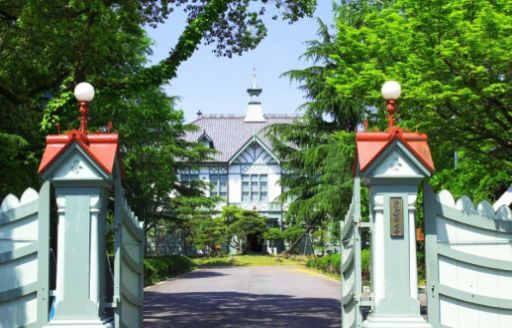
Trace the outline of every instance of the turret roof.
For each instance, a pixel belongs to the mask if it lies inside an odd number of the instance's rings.
[[[112,174],[114,167],[115,159],[118,152],[118,134],[91,134],[83,133],[77,130],[72,130],[65,134],[53,135],[48,135],[46,139],[47,144],[38,170],[39,175],[43,173],[73,144],[78,144],[105,173]]]
[[[397,127],[392,127],[390,131],[384,132],[364,132],[356,134],[357,156],[360,171],[363,172],[375,161],[384,150],[396,140],[398,140],[424,165],[426,169],[432,173],[434,172],[434,164],[428,144],[426,134],[407,132]]]

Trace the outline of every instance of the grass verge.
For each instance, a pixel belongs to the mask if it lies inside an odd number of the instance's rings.
[[[293,265],[299,264],[293,260],[278,256],[266,255],[235,255],[233,256],[227,256],[207,258],[199,258],[192,260],[200,267],[225,266],[270,266]]]
[[[197,266],[193,260],[185,256],[177,255],[169,255],[171,256],[151,257],[146,257],[144,260],[144,285],[146,286],[154,284],[157,282],[194,270]]]
[[[198,267],[227,266],[297,266],[329,277],[340,281],[339,269],[331,271],[326,268],[328,267],[318,267],[312,264],[316,263],[315,258],[310,256],[293,256],[289,257],[268,255],[236,255],[232,256],[228,256],[207,258],[198,258],[194,260]]]

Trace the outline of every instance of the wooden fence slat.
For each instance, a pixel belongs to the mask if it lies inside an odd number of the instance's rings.
[[[425,241],[426,263],[427,295],[428,317],[428,322],[437,327],[440,322],[440,304],[439,295],[434,285],[439,281],[439,274],[437,244],[436,212],[439,206],[434,192],[431,186],[425,183],[424,190],[424,200],[425,222]]]
[[[29,203],[20,205],[19,207],[11,209],[4,211],[0,211],[0,227],[23,219],[29,216],[33,215],[37,213],[39,204],[37,200]]]
[[[345,217],[345,221],[343,222],[342,223],[342,228],[340,232],[341,241],[342,240],[343,240],[348,236],[349,236],[353,227],[353,219],[352,208],[351,209],[350,207],[348,215]],[[351,207],[352,207],[352,203],[353,204],[352,202]]]
[[[123,191],[121,181],[118,177],[115,180],[114,194],[115,228],[114,253],[114,281],[113,302],[115,306],[114,319],[115,327],[122,327],[122,322],[121,318],[122,314],[121,299],[121,277],[122,279],[121,264],[122,260],[121,255],[122,232],[123,198]]]
[[[342,272],[346,272],[353,263],[354,259],[354,251],[352,250],[350,251],[348,251],[348,253],[349,253],[347,257],[343,257],[342,263],[341,266],[341,270]],[[347,253],[347,252],[346,250],[345,253]]]
[[[142,274],[141,270],[139,266],[135,260],[133,260],[132,256],[123,248],[121,248],[121,252],[122,260],[135,272],[139,274]]]
[[[142,303],[139,297],[131,292],[125,285],[121,284],[121,294],[125,300],[126,300],[130,303],[137,306],[141,306],[143,304]]]
[[[468,303],[492,308],[508,310],[512,310],[512,300],[485,296],[467,292],[441,284],[437,284],[436,288],[439,294]]]
[[[486,257],[475,255],[463,252],[452,248],[444,244],[438,243],[437,248],[438,254],[443,256],[457,261],[466,263],[481,267],[489,268],[498,270],[507,271],[512,271],[512,262],[508,261],[494,259]]]
[[[10,289],[0,292],[0,303],[4,303],[9,302],[17,298],[28,295],[37,291],[37,283],[35,282],[30,284],[11,289]]]
[[[33,242],[21,248],[1,253],[0,254],[0,263],[6,263],[15,260],[17,260],[30,255],[37,252],[38,247],[36,242]]]
[[[503,233],[512,233],[512,221],[503,220],[499,220],[491,218],[486,217],[476,213],[466,213],[451,207],[444,205],[440,205],[442,206],[438,206],[437,214],[442,217],[446,219],[460,223],[465,225],[474,227],[482,229],[489,231],[493,231]]]
[[[132,236],[136,238],[139,242],[143,242],[144,236],[139,227],[135,225],[135,223],[128,218],[128,213],[125,212],[123,216],[122,215],[123,226],[125,226],[129,229]]]
[[[51,186],[49,181],[46,181],[42,186],[39,193],[38,234],[38,271],[37,294],[37,323],[41,326],[45,325],[49,319],[49,313],[50,303],[49,294],[50,260],[50,231],[51,209],[51,203],[50,199],[51,195]]]

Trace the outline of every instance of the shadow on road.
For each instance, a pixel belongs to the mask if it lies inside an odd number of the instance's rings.
[[[230,292],[161,293],[146,291],[145,295],[144,316],[144,327],[189,327],[200,328],[205,327],[209,328],[220,327],[309,327],[313,328],[334,327],[340,327],[340,304],[338,300],[321,298],[299,298],[286,295],[261,295],[244,293]]]
[[[180,276],[180,279],[188,279],[205,278],[209,278],[223,276],[228,276],[228,274],[213,271],[201,270],[197,270],[199,271],[194,271],[184,275]]]

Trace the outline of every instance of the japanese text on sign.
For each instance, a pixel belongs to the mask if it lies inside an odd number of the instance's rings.
[[[404,229],[403,206],[403,201],[401,197],[390,197],[390,233],[391,237],[403,237],[404,233]]]

